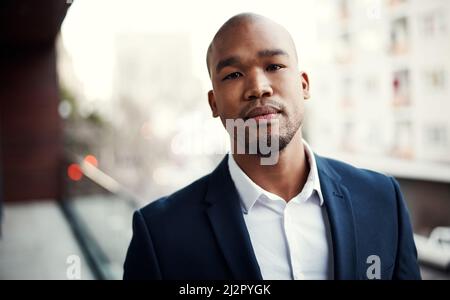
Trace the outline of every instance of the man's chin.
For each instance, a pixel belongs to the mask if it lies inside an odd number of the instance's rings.
[[[245,145],[241,145],[240,152],[245,148],[244,153],[237,152],[239,154],[243,154],[257,155],[263,157],[267,157],[272,155],[275,153],[283,151],[289,143],[286,138],[277,135],[275,136],[268,136],[267,139],[260,140],[258,139],[253,139],[246,141]]]

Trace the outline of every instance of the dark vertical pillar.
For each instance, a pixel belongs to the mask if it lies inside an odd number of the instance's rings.
[[[52,44],[44,47],[21,53],[16,52],[8,57],[0,71],[0,100],[0,117],[2,157],[4,196],[5,201],[10,201],[43,198],[56,198],[58,189],[57,184],[58,169],[61,158],[61,123],[59,119],[57,110],[59,99],[55,62],[55,51]]]
[[[54,42],[67,9],[66,1],[49,0],[41,1],[22,0],[20,1],[3,1],[0,5],[0,154],[2,197],[5,202],[11,201],[32,200],[46,198],[58,199],[59,185],[59,171],[62,155],[61,130],[61,122],[58,115],[59,91],[56,70],[56,59]]]

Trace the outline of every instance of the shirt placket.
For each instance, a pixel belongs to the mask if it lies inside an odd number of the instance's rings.
[[[295,223],[293,206],[299,204],[293,203],[288,203],[284,210],[284,228],[289,254],[290,265],[292,273],[293,279],[298,280],[302,280],[306,278],[302,272],[300,260],[300,255],[301,255],[298,243],[296,239],[294,221]]]

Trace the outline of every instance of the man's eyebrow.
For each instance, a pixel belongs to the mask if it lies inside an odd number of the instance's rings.
[[[216,73],[218,73],[224,68],[228,66],[230,66],[234,65],[239,64],[240,60],[239,57],[235,56],[231,56],[231,57],[226,58],[218,62],[218,63],[216,66]]]
[[[258,52],[258,54],[259,57],[270,57],[280,55],[289,56],[287,52],[281,49],[265,49]]]
[[[232,56],[219,61],[216,67],[216,73],[218,73],[224,68],[228,66],[236,65],[240,63],[240,60],[238,56]],[[261,57],[271,57],[279,55],[288,56],[289,56],[287,52],[281,49],[263,49],[265,50],[258,51],[258,56]]]

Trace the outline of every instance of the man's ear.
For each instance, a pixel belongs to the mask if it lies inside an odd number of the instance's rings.
[[[212,116],[215,118],[219,116],[217,110],[217,106],[214,93],[213,90],[210,90],[208,93],[208,101],[212,112]]]
[[[302,87],[304,98],[304,99],[308,99],[310,98],[310,94],[309,87],[310,89],[309,83],[309,79],[307,73],[303,72],[300,73],[301,79]]]

